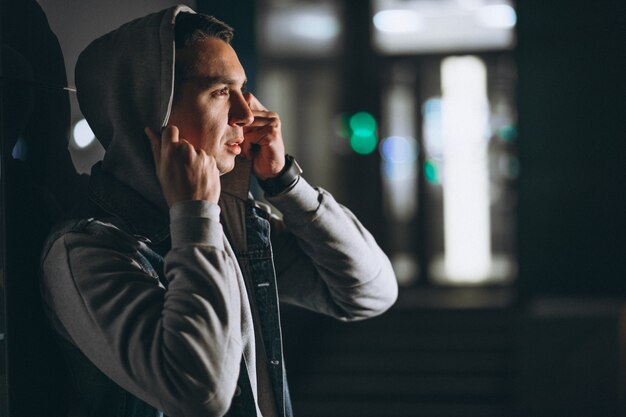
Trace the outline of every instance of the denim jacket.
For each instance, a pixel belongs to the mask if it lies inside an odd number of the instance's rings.
[[[325,191],[311,188],[304,180],[289,194],[268,199],[284,213],[284,220],[277,219],[247,195],[247,183],[228,187],[229,178],[224,178],[221,206],[224,248],[202,245],[188,249],[192,256],[188,259],[175,251],[183,234],[177,232],[177,222],[186,222],[193,210],[168,216],[148,204],[138,195],[96,169],[92,177],[89,203],[85,205],[79,218],[56,228],[49,238],[44,251],[42,265],[42,293],[52,325],[58,334],[77,390],[77,416],[153,417],[167,415],[171,417],[228,416],[256,416],[265,413],[261,408],[282,417],[290,417],[292,413],[284,366],[279,315],[279,300],[331,315],[341,320],[356,320],[380,314],[395,301],[397,286],[388,261],[371,237],[349,211],[339,205]],[[227,350],[213,350],[213,344],[220,345],[221,340],[212,340],[201,350],[192,339],[189,361],[207,361],[209,371],[213,363],[233,362],[239,375],[226,375],[222,386],[219,377],[214,387],[216,407],[205,401],[192,404],[196,397],[180,390],[178,386],[194,390],[205,373],[182,366],[180,375],[173,371],[188,358],[161,356],[161,351],[144,351],[146,367],[130,346],[157,346],[157,342],[146,344],[154,335],[141,326],[134,328],[130,319],[115,325],[113,335],[105,331],[110,322],[117,322],[123,314],[142,314],[156,308],[154,315],[167,316],[167,302],[179,292],[172,289],[187,278],[181,271],[168,278],[168,262],[184,268],[197,261],[206,274],[220,276],[219,266],[243,278],[244,285],[216,282],[226,288],[209,287],[207,298],[215,292],[225,294],[223,299],[216,299],[211,307],[218,312],[229,296],[240,311],[228,312],[214,323],[241,321],[241,333]],[[132,278],[158,288],[166,306],[160,314],[153,298],[144,301],[141,294],[120,300],[121,313],[103,314],[96,307],[115,303],[118,291],[123,295],[126,287],[110,289],[105,261],[89,257],[98,252],[83,249],[82,240],[103,246],[103,254],[122,259],[124,269],[132,263]],[[201,281],[197,290],[191,291],[201,306],[209,306],[203,298],[205,281]],[[155,356],[171,367],[169,374],[153,369],[162,366]],[[272,400],[272,407],[260,407],[263,398]],[[245,325],[248,315],[253,318],[255,329]],[[129,299],[140,307],[125,310]],[[211,256],[216,256],[218,271],[212,269]],[[183,316],[190,321],[204,319],[200,316]],[[96,280],[84,272],[95,270]],[[225,352],[225,359],[212,357]],[[197,232],[192,228],[185,232],[192,235]],[[187,323],[181,322],[184,335]],[[100,281],[105,283],[100,293]]]

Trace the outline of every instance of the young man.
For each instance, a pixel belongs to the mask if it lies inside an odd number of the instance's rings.
[[[96,40],[81,54],[75,73],[81,109],[106,150],[105,159],[92,170],[89,197],[76,219],[61,225],[50,236],[43,255],[43,295],[53,327],[59,335],[78,389],[74,405],[79,415],[200,417],[217,416],[291,416],[283,362],[277,299],[346,320],[358,320],[382,313],[394,303],[398,289],[389,261],[363,226],[324,190],[313,188],[302,178],[294,159],[285,155],[279,117],[244,90],[246,75],[230,43],[232,29],[211,17],[199,15],[182,5],[135,20]],[[281,221],[248,196],[249,173],[255,174],[271,203],[284,214]]]

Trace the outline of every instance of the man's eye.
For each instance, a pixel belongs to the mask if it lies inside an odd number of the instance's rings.
[[[216,96],[229,96],[230,94],[230,90],[228,87],[224,87],[224,88],[218,90],[213,94]]]

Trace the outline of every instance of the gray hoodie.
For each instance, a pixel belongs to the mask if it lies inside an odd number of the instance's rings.
[[[238,159],[234,171],[221,177],[222,189],[219,206],[207,201],[185,201],[167,208],[154,167],[150,146],[142,130],[147,125],[157,130],[167,124],[173,96],[174,48],[173,22],[177,13],[191,9],[177,6],[133,21],[94,41],[80,56],[75,73],[80,107],[106,151],[101,170],[122,188],[148,202],[150,209],[168,218],[171,247],[164,256],[163,274],[169,284],[165,286],[144,267],[136,251],[158,232],[139,233],[132,220],[141,223],[142,213],[134,213],[130,220],[121,216],[114,208],[127,203],[105,193],[97,201],[112,217],[104,221],[96,221],[52,239],[43,257],[42,292],[54,329],[116,384],[171,417],[221,416],[228,410],[236,388],[242,356],[258,405],[269,395],[268,380],[263,371],[267,359],[257,339],[259,325],[253,297],[249,297],[250,270],[242,266],[239,254],[246,251],[246,231],[243,226],[245,206],[250,204],[248,189],[250,163]],[[271,218],[272,252],[280,300],[345,320],[357,320],[380,314],[394,303],[398,288],[388,259],[352,213],[337,203],[327,191],[312,187],[301,177],[292,189],[268,200],[283,214],[283,219]],[[264,413],[272,408],[257,407],[257,415]]]
[[[144,129],[147,125],[158,131],[167,124],[172,104],[174,84],[173,80],[175,52],[174,45],[174,18],[180,11],[193,12],[187,6],[179,6],[137,19],[94,41],[80,54],[75,71],[77,91],[80,107],[96,136],[106,150],[102,168],[138,192],[144,197],[163,209],[167,209],[154,168],[149,142],[145,140]]]

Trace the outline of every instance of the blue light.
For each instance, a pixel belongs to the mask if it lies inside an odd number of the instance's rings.
[[[416,172],[416,168],[413,164],[403,163],[393,163],[385,162],[383,165],[383,170],[386,177],[388,179],[391,181],[398,181],[406,179],[415,176]]]
[[[384,172],[387,178],[392,181],[397,181],[412,177],[416,174],[416,167],[414,162],[417,158],[418,149],[418,145],[415,139],[396,136],[390,136],[382,141],[379,150],[384,162],[383,163]]]
[[[22,161],[26,161],[28,148],[27,143],[21,136],[16,142],[12,150],[12,155],[13,159],[19,160]]]
[[[423,105],[422,110],[424,117],[426,117],[433,114],[433,113],[438,116],[441,112],[441,99],[439,98],[431,98],[427,100],[426,100]]]
[[[380,149],[382,158],[386,161],[394,163],[401,163],[414,161],[417,157],[417,144],[414,138],[406,138],[398,136],[390,136],[383,141]]]

